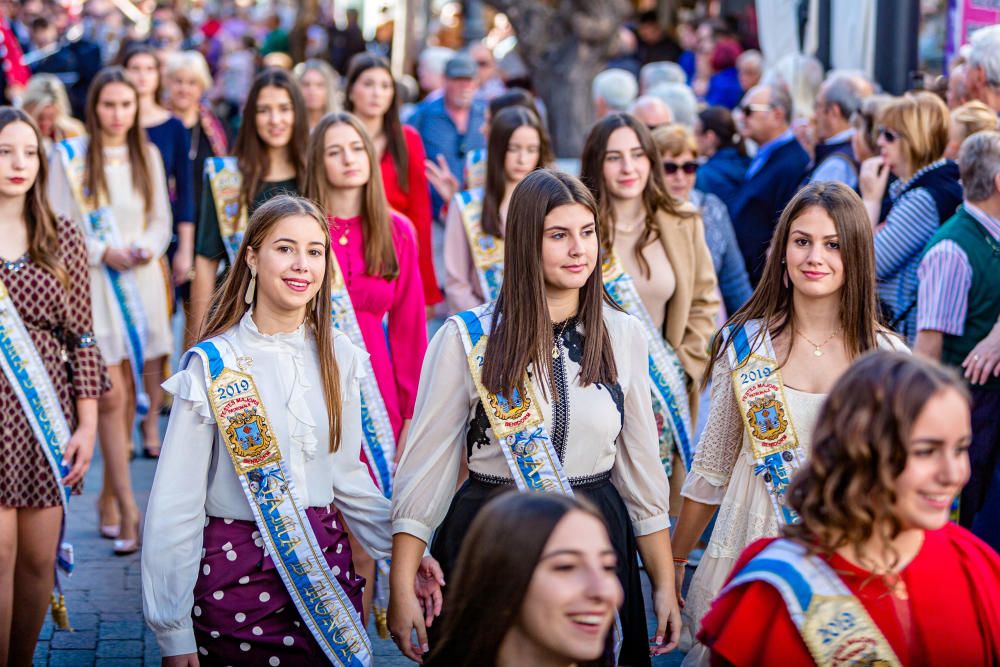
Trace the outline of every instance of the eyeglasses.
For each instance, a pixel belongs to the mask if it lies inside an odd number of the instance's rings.
[[[487,61],[476,61],[476,64],[478,68],[485,68],[490,67],[491,63]]]
[[[746,104],[739,107],[744,116],[749,116],[756,112],[764,112],[772,110],[772,105],[760,103],[753,104]]]
[[[898,138],[898,134],[891,130],[883,126],[878,128],[879,135],[883,136],[887,143],[891,143],[895,142]]]
[[[672,175],[681,170],[688,175],[692,175],[696,173],[699,166],[697,162],[693,161],[687,161],[683,163],[679,163],[670,161],[663,161],[663,168],[666,174]]]

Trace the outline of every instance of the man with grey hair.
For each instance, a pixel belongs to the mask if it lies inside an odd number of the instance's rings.
[[[854,189],[858,189],[858,172],[859,164],[852,149],[852,138],[855,132],[850,123],[850,118],[860,107],[863,98],[871,91],[871,86],[861,86],[864,81],[847,74],[836,74],[827,78],[817,95],[813,119],[818,142],[815,148],[814,166],[808,182],[825,181],[839,181]]]
[[[784,86],[761,85],[750,90],[744,97],[737,116],[740,132],[760,146],[747,171],[742,188],[730,212],[740,247],[752,284],[756,285],[762,275],[764,260],[776,221],[784,208],[794,195],[807,169],[809,156],[796,139],[789,125],[793,110],[791,98]]]
[[[760,83],[763,73],[763,58],[760,52],[751,48],[738,56],[736,63],[739,83],[743,91],[748,91]]]
[[[970,48],[966,70],[966,82],[969,96],[980,100],[1000,115],[1000,24],[981,28],[973,33],[969,41]]]
[[[986,359],[988,346],[978,345],[997,329],[1000,316],[1000,132],[984,131],[972,135],[963,142],[958,157],[961,180],[964,187],[964,205],[933,235],[918,269],[917,336],[913,351],[934,358],[957,369],[966,368],[966,375],[972,379],[972,441],[969,452],[972,475],[963,491],[960,506],[960,522],[1000,552],[1000,481],[996,469],[1000,451],[1000,378],[995,372],[981,373],[984,362],[996,363],[996,359]]]
[[[671,110],[674,122],[693,129],[697,116],[697,99],[690,87],[683,83],[661,83],[649,90],[649,95],[658,98],[666,104]]]
[[[594,79],[592,85],[592,97],[594,104],[596,117],[598,121],[611,113],[620,112],[625,112],[638,95],[638,84],[634,75],[626,70],[617,68],[610,68],[599,73]]]
[[[663,125],[667,125],[673,122],[673,115],[670,108],[659,98],[649,95],[643,95],[636,99],[634,103],[629,107],[629,113],[635,117],[648,128],[652,130]]]
[[[682,67],[674,62],[663,61],[659,62],[652,62],[645,65],[640,69],[639,77],[640,91],[643,95],[647,94],[652,88],[662,83],[679,83],[686,84],[687,80],[687,76]]]

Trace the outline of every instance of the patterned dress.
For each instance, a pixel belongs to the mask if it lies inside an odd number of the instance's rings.
[[[53,382],[71,429],[76,427],[76,398],[98,398],[111,385],[92,332],[92,319],[86,246],[81,228],[68,219],[59,219],[57,225],[63,265],[68,277],[69,291],[65,290],[56,277],[37,265],[27,255],[14,260],[0,259],[0,274]],[[4,375],[0,384],[0,498],[0,506],[40,508],[61,505],[59,489],[48,462],[11,385]]]

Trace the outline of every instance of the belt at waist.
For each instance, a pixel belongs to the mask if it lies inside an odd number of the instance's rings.
[[[610,483],[611,475],[611,470],[609,470],[582,477],[572,477],[568,480],[572,488],[592,488],[604,485]],[[490,487],[502,487],[506,486],[515,487],[515,482],[513,479],[470,471],[469,476],[470,482]]]

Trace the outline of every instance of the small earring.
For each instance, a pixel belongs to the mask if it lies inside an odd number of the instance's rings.
[[[244,300],[247,305],[252,305],[255,297],[256,281],[256,269],[251,267],[251,278],[244,296]]]

